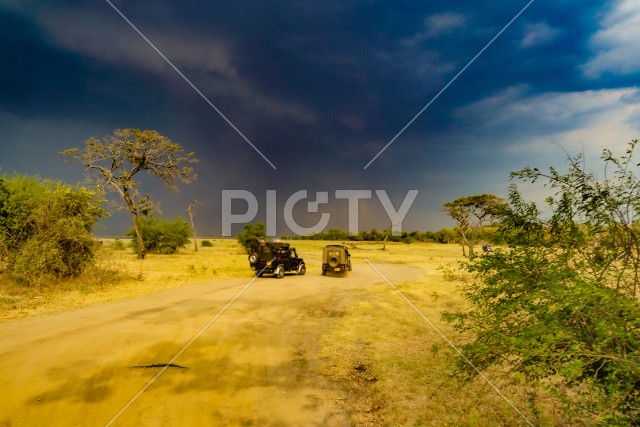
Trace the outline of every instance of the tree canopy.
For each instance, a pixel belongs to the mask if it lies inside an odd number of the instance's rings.
[[[118,194],[121,198],[120,207],[129,211],[131,215],[137,240],[138,258],[145,258],[144,244],[139,222],[139,215],[148,215],[155,207],[149,195],[140,193],[136,175],[146,173],[159,178],[167,189],[176,190],[176,181],[190,184],[196,177],[191,164],[198,161],[194,152],[184,154],[182,147],[154,130],[143,130],[129,128],[116,130],[113,134],[102,139],[90,138],[85,141],[84,149],[73,148],[63,151],[62,155],[69,156],[85,165],[89,174],[99,188],[105,188]]]
[[[464,256],[467,256],[466,248],[468,248],[468,257],[472,256],[477,242],[478,230],[487,225],[494,223],[498,218],[500,212],[506,205],[504,199],[492,194],[482,194],[463,197],[444,203],[443,207],[446,213],[458,223],[458,228],[461,238],[461,243]]]
[[[149,217],[142,217],[140,220],[140,229],[142,233],[146,253],[171,254],[176,253],[179,249],[184,248],[189,241],[189,227],[186,221],[181,218],[172,221],[165,219],[153,216]],[[132,237],[132,247],[137,250],[137,238],[135,230],[132,228],[125,235]]]

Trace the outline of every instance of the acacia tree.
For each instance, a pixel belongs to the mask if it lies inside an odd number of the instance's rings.
[[[86,139],[84,149],[72,148],[61,152],[62,155],[69,156],[86,166],[88,172],[99,188],[106,188],[118,194],[122,199],[120,207],[130,212],[137,240],[137,254],[140,259],[146,257],[139,219],[141,214],[146,215],[153,210],[154,206],[148,194],[141,195],[136,177],[140,173],[146,173],[161,179],[166,189],[176,190],[176,179],[186,184],[195,180],[195,173],[190,165],[198,161],[194,152],[184,154],[182,147],[156,131],[127,128],[114,131],[113,135],[101,139],[92,138]]]
[[[468,256],[472,256],[477,237],[478,230],[485,225],[489,225],[495,222],[499,213],[506,205],[504,199],[492,194],[481,194],[471,196],[463,197],[444,203],[443,206],[446,213],[453,219],[458,222],[458,230],[461,236],[461,241],[463,256],[467,256],[466,247],[469,251]]]

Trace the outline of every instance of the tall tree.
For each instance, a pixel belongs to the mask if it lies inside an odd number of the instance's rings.
[[[478,230],[482,227],[493,223],[496,221],[501,210],[507,206],[503,198],[492,194],[481,194],[477,195],[463,197],[444,203],[443,206],[446,213],[453,219],[458,222],[458,229],[461,235],[461,243],[464,256],[467,256],[466,249],[468,247],[468,257],[472,256],[476,242]]]
[[[138,258],[145,258],[145,251],[139,220],[140,214],[147,215],[154,207],[149,195],[140,193],[136,175],[146,173],[161,179],[166,189],[176,190],[176,179],[186,184],[195,180],[195,173],[190,165],[198,161],[194,152],[184,153],[182,147],[156,131],[127,128],[114,131],[113,135],[101,139],[92,138],[86,139],[84,149],[72,148],[61,152],[62,155],[69,156],[86,166],[88,172],[99,188],[106,188],[118,194],[122,199],[121,207],[129,211],[137,238],[137,250]]]

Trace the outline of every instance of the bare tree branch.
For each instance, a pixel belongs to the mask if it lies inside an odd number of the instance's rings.
[[[198,162],[194,152],[184,154],[182,147],[154,130],[143,130],[129,128],[116,130],[113,134],[100,140],[92,137],[86,140],[84,149],[72,148],[59,153],[68,156],[86,166],[88,174],[98,188],[108,188],[123,198],[120,207],[130,212],[138,240],[138,258],[145,258],[144,248],[138,220],[140,214],[148,215],[154,207],[149,195],[140,195],[139,185],[135,178],[138,173],[147,173],[160,178],[167,189],[177,190],[176,181],[190,183],[197,179],[191,164]]]

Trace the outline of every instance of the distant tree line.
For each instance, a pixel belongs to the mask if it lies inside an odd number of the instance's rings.
[[[400,242],[407,243],[420,242],[443,243],[458,243],[460,239],[459,233],[454,229],[443,228],[442,230],[436,232],[428,231],[423,232],[419,231],[403,232],[398,235],[393,235],[389,232],[383,232],[373,229],[370,231],[362,231],[355,235],[351,235],[346,231],[338,229],[331,229],[326,231],[305,236],[297,236],[283,237],[283,239],[290,240],[317,240],[349,242]],[[257,242],[259,238],[269,242],[269,238],[265,233],[265,227],[264,223],[253,223],[245,224],[242,231],[236,235],[237,242],[247,250],[247,252],[251,252],[251,249]],[[478,233],[488,241],[493,242],[492,237],[495,231],[495,228],[486,227]]]
[[[462,243],[462,238],[457,226],[454,228],[443,228],[438,231],[407,231],[396,235],[375,229],[368,231],[361,231],[356,235],[351,235],[347,232],[339,229],[331,229],[326,231],[305,236],[297,236],[285,237],[290,240],[313,240],[378,242],[386,240],[388,242],[398,242],[407,243],[420,242],[441,243],[445,244],[452,243]],[[493,244],[497,244],[501,242],[500,238],[495,232],[497,227],[493,226],[484,226],[476,229],[476,239],[479,241]]]

